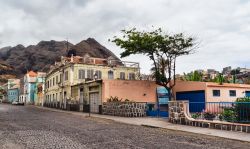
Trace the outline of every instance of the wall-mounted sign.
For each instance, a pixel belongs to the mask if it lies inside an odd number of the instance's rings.
[[[156,92],[157,92],[157,96],[159,104],[167,104],[169,100],[168,94],[168,90],[164,87],[157,87]]]

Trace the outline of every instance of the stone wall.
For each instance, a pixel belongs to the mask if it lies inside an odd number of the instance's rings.
[[[146,103],[127,102],[104,102],[102,108],[102,114],[109,115],[117,116],[128,117],[141,117],[146,116]]]
[[[189,126],[202,127],[207,128],[224,130],[233,131],[238,131],[243,132],[250,133],[250,125],[248,124],[234,123],[219,121],[201,120],[197,120],[191,117],[190,113],[189,112],[189,102],[187,101],[170,101],[169,104],[169,121],[176,124],[191,125]]]

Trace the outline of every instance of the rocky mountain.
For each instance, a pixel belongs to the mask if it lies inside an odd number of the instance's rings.
[[[41,41],[36,45],[32,45],[25,47],[22,45],[18,45],[14,47],[7,47],[0,49],[0,61],[4,61],[4,64],[12,68],[11,73],[7,72],[4,74],[13,74],[13,71],[18,77],[22,77],[28,70],[41,71],[48,71],[50,65],[54,64],[55,61],[59,61],[61,56],[65,56],[68,55],[68,52],[73,50],[76,55],[82,56],[87,53],[92,57],[107,58],[111,56],[119,60],[119,58],[115,56],[112,52],[103,46],[94,39],[93,38],[89,38],[80,42],[75,45],[66,41],[53,41],[55,40],[47,41]]]
[[[10,66],[1,61],[0,62],[0,85],[7,82],[7,80],[12,78],[16,78],[15,72],[13,67]]]

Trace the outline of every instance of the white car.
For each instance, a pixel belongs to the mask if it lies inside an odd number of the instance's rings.
[[[17,101],[13,101],[12,104],[13,105],[18,105],[18,102]]]
[[[22,102],[14,101],[13,100],[12,105],[24,105],[24,103]]]

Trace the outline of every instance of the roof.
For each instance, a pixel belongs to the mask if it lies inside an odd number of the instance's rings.
[[[250,85],[246,84],[238,84],[228,83],[224,83],[221,85],[218,83],[211,82],[207,82],[207,87],[222,87],[237,88],[250,88]]]
[[[31,77],[36,77],[37,75],[38,74],[33,71],[29,71],[27,74]]]
[[[250,88],[250,85],[248,84],[241,84],[225,83],[221,84],[214,82],[208,82],[192,81],[176,81],[176,85],[177,84],[181,83],[179,84],[182,85],[185,83],[186,87],[187,85],[194,86],[199,85],[199,88],[201,84],[202,85],[205,87],[205,86],[208,87],[220,87],[235,88]]]

